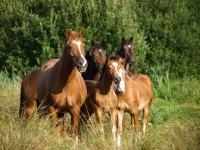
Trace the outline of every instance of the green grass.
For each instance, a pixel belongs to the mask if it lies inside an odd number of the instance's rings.
[[[122,146],[120,149],[130,150],[134,149],[143,150],[167,150],[171,149],[178,150],[196,150],[200,149],[200,120],[199,89],[200,81],[188,78],[188,79],[182,79],[170,81],[170,80],[166,83],[162,83],[162,87],[155,83],[155,97],[152,103],[149,119],[153,126],[149,126],[147,129],[146,135],[141,137],[141,142],[134,144],[134,134],[133,129],[130,123],[130,114],[125,114],[123,123]],[[74,141],[72,137],[66,132],[65,136],[60,138],[55,135],[49,119],[38,121],[36,115],[26,126],[23,120],[19,120],[18,116],[19,106],[19,97],[21,82],[21,77],[16,77],[8,78],[6,73],[0,73],[0,149],[5,150],[42,150],[73,149]],[[103,122],[105,131],[105,135],[104,139],[100,136],[95,119],[94,114],[90,119],[91,121],[90,126],[82,129],[80,143],[75,147],[80,150],[84,149],[91,150],[97,149],[102,150],[112,150],[116,149],[115,145],[113,144],[110,130],[110,125],[108,115],[103,118]],[[70,118],[67,114],[65,125],[67,130],[70,126]],[[166,88],[171,87],[168,92]]]

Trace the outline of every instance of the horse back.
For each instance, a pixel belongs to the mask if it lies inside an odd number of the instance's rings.
[[[44,69],[42,73],[41,71],[41,73],[38,80],[37,84],[36,88],[37,86],[37,93],[39,104],[46,96],[47,91],[46,82],[49,75],[49,73],[50,73],[52,68],[48,68],[50,69],[46,69],[44,72]]]
[[[143,95],[147,97],[146,99],[148,99],[151,105],[151,102],[153,98],[153,85],[151,79],[146,75],[138,75],[135,80],[137,82],[138,86],[138,88],[139,88],[141,92],[140,95]]]
[[[44,64],[42,65],[41,69],[41,73],[42,73],[46,70],[53,67],[55,64],[56,63],[60,60],[58,59],[53,59],[51,60],[50,60]]]

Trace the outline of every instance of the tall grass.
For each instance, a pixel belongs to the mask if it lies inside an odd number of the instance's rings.
[[[194,95],[195,91],[199,90],[199,81],[195,79],[189,79],[183,80],[183,79],[171,81],[170,79],[165,83],[163,79],[160,83],[156,84],[154,90],[157,93],[153,101],[151,108],[149,120],[154,126],[148,126],[146,135],[142,137],[140,142],[136,144],[134,142],[134,132],[130,123],[131,121],[129,114],[125,114],[123,123],[122,146],[120,149],[130,150],[134,149],[138,150],[143,149],[154,150],[167,149],[181,149],[185,150],[187,149],[198,150],[200,147],[199,143],[200,139],[200,107],[197,99],[194,104],[194,100],[199,98],[198,94]],[[66,132],[70,126],[70,116],[66,114],[65,129],[66,134],[62,137],[57,137],[52,128],[51,122],[48,118],[44,120],[38,120],[36,114],[28,124],[25,124],[25,121],[18,118],[19,104],[19,97],[21,82],[21,78],[15,75],[8,77],[6,71],[0,73],[0,148],[3,150],[8,150],[13,149],[18,150],[35,150],[74,149],[74,139]],[[112,140],[109,117],[106,114],[103,118],[103,123],[106,137],[102,138],[99,132],[94,115],[91,116],[89,126],[81,128],[81,133],[79,145],[76,145],[75,149],[85,149],[89,150],[100,149],[105,149],[112,150],[116,149],[115,145]],[[166,94],[172,94],[169,96],[161,97],[164,93],[165,89],[169,89]],[[183,92],[186,86],[187,92]],[[159,80],[154,78],[154,82]],[[190,80],[193,84],[189,84]],[[181,93],[176,95],[175,94],[181,92]],[[165,84],[168,84],[166,88]]]

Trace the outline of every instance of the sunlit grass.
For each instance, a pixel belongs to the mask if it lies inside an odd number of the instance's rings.
[[[120,149],[125,149],[129,150],[136,149],[158,150],[163,149],[181,149],[185,150],[187,149],[198,150],[200,147],[199,143],[200,139],[200,109],[198,95],[195,95],[199,89],[199,80],[194,79],[168,81],[169,87],[175,87],[170,93],[175,96],[167,99],[158,97],[163,94],[160,88],[165,89],[165,83],[161,86],[157,87],[153,90],[157,92],[152,103],[149,117],[149,121],[153,126],[148,126],[146,134],[139,143],[135,144],[134,141],[134,132],[131,123],[130,115],[126,113],[124,117],[123,125],[122,146]],[[65,125],[65,135],[59,138],[52,129],[51,122],[48,118],[44,120],[38,120],[36,114],[27,125],[24,120],[19,120],[19,102],[21,82],[21,78],[17,77],[8,78],[5,72],[0,74],[0,102],[0,148],[3,150],[8,150],[12,149],[21,150],[40,150],[74,149],[74,138],[66,132],[70,126],[70,116],[66,114]],[[103,122],[105,134],[103,139],[100,133],[95,119],[95,115],[91,116],[88,127],[81,128],[80,142],[75,149],[84,149],[91,150],[98,149],[114,150],[116,147],[112,140],[110,122],[108,115],[103,116]],[[188,92],[183,92],[185,87]],[[191,80],[193,84],[189,84]]]

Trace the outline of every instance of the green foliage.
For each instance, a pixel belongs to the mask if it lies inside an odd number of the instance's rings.
[[[153,69],[159,68],[160,64],[165,64],[165,67],[168,68],[170,78],[189,76],[199,77],[200,70],[198,66],[200,65],[199,52],[200,44],[200,27],[199,0],[193,0],[192,1],[186,0],[182,1],[178,0],[173,1],[157,0],[154,1],[150,0],[117,0],[111,1],[107,0],[99,1],[92,0],[88,1],[84,0],[67,1],[61,0],[30,0],[26,1],[22,0],[15,1],[11,0],[2,0],[0,8],[0,70],[7,68],[9,72],[13,71],[18,73],[20,72],[25,73],[34,67],[39,66],[50,59],[60,57],[61,53],[61,49],[65,36],[65,32],[67,28],[78,31],[84,26],[85,32],[84,40],[86,44],[86,50],[89,49],[92,39],[101,44],[102,39],[106,41],[106,49],[107,53],[114,54],[117,47],[121,41],[122,37],[129,38],[133,36],[133,44],[135,48],[135,55],[137,62],[136,67],[130,69],[132,72],[150,74]]]
[[[14,1],[3,1],[1,5],[0,19],[0,39],[1,37],[0,45],[1,53],[0,57],[1,63],[0,69],[7,67],[8,71],[13,70],[19,72],[19,71],[26,72],[32,68],[37,66],[41,66],[42,64],[50,59],[59,57],[61,53],[61,49],[65,36],[65,30],[68,28],[78,31],[83,27],[85,28],[85,34],[84,39],[88,50],[92,40],[94,40],[99,43],[104,39],[106,42],[106,49],[107,53],[114,53],[123,36],[127,38],[134,37],[134,42],[136,49],[136,54],[139,64],[143,64],[144,60],[145,52],[148,48],[142,35],[137,30],[138,26],[135,17],[134,11],[132,11],[131,0],[127,1],[122,0],[118,1],[86,1],[75,0],[75,1],[50,0],[32,1],[22,1],[24,0]],[[9,9],[6,8],[9,4]]]
[[[190,75],[191,76],[199,76],[199,71],[200,59],[197,57],[200,56],[200,50],[199,52],[200,45],[199,38],[200,32],[200,27],[199,8],[200,4],[198,0],[194,0],[190,1],[186,0],[182,1],[178,0],[171,0],[167,1],[163,0],[154,0],[156,1],[149,0],[141,0],[137,3],[139,9],[136,9],[136,12],[140,29],[146,33],[147,37],[147,42],[150,46],[150,50],[147,54],[147,63],[154,67],[160,64],[165,63],[170,64],[169,72],[171,77],[182,77]]]

